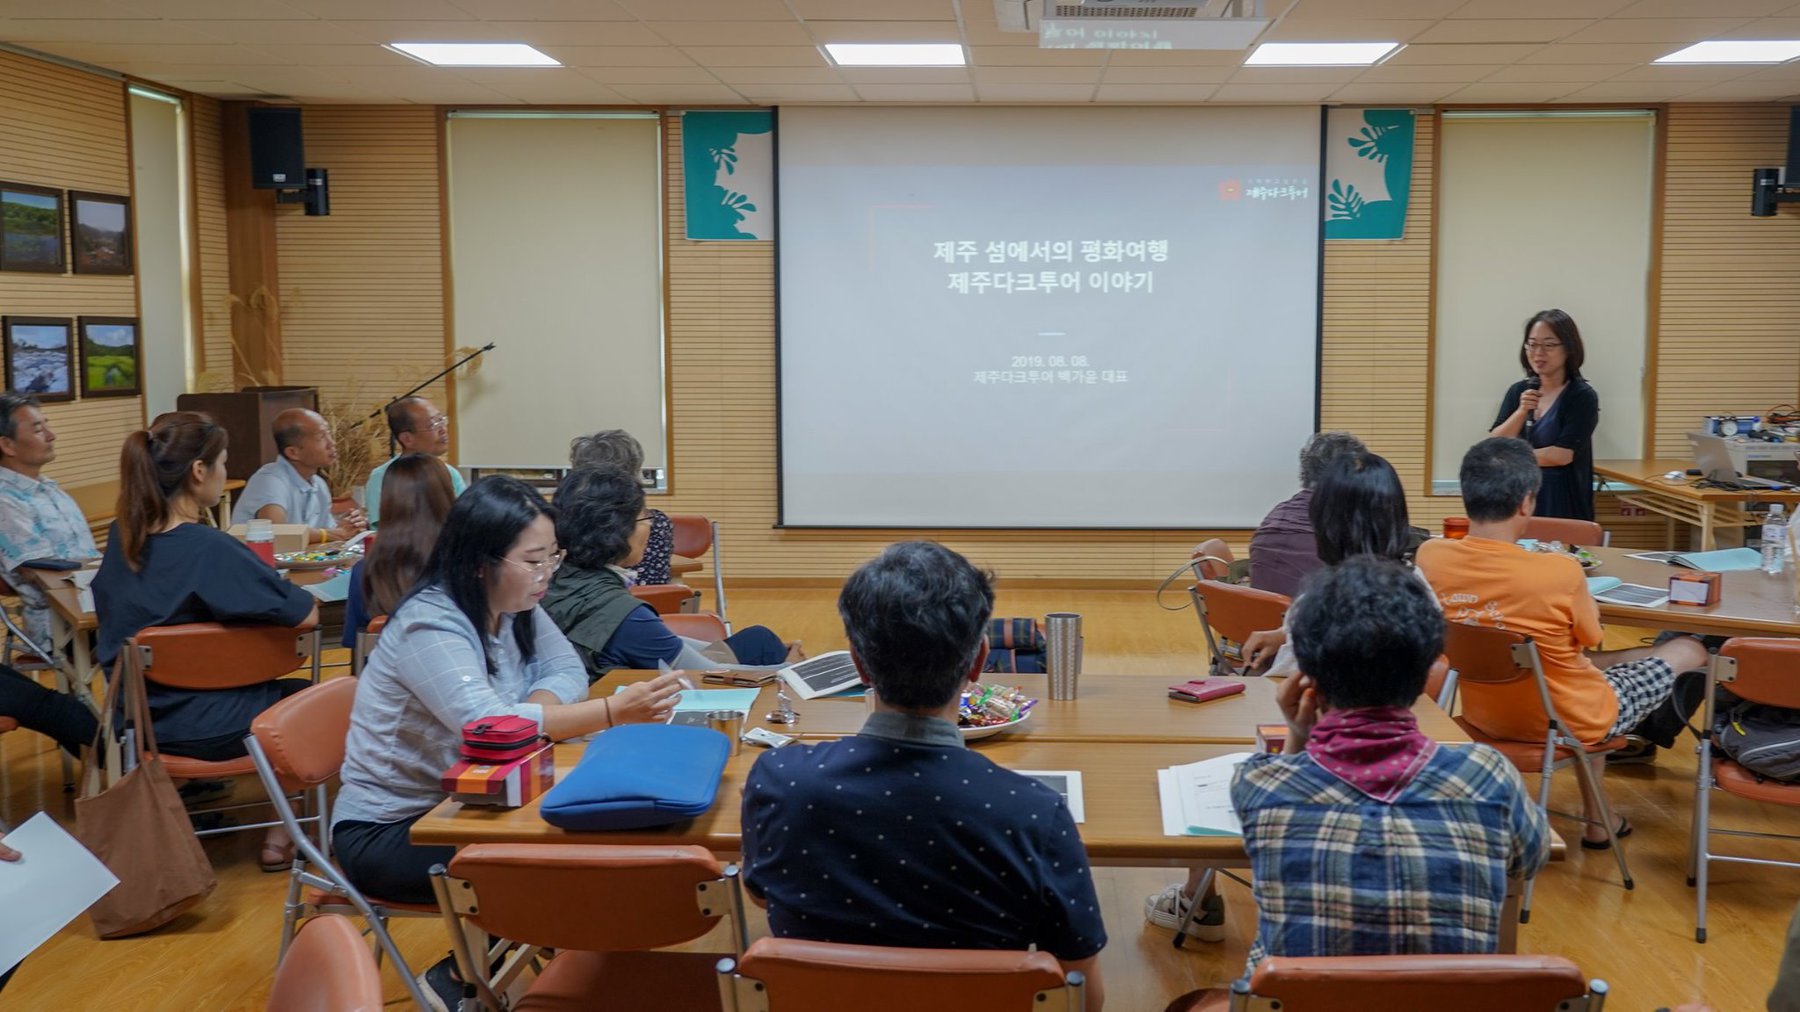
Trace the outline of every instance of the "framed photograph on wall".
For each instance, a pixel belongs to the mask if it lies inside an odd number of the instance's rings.
[[[130,201],[127,197],[70,190],[68,194],[71,216],[71,264],[75,273],[86,274],[127,275],[132,273],[132,248]]]
[[[135,396],[142,391],[139,377],[141,350],[137,318],[81,316],[78,321],[79,333],[80,388],[82,397]]]
[[[0,182],[0,271],[30,271],[60,274],[64,272],[64,205],[61,191],[31,185]]]
[[[73,328],[68,318],[5,316],[0,321],[4,341],[3,353],[7,387],[18,392],[32,394],[44,402],[75,400]]]

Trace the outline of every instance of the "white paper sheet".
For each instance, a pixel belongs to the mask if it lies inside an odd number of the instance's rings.
[[[1158,771],[1159,794],[1161,798],[1164,836],[1242,835],[1242,828],[1230,798],[1230,787],[1235,768],[1252,753],[1233,753],[1194,763]]]
[[[4,843],[21,854],[19,861],[0,861],[0,908],[8,912],[0,920],[0,972],[11,968],[119,883],[117,879],[100,861],[45,813],[40,813],[4,837]]]

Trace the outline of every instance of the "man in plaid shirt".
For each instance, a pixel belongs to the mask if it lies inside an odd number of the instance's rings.
[[[1500,753],[1484,745],[1439,745],[1420,733],[1410,709],[1443,645],[1443,616],[1419,580],[1398,564],[1362,556],[1316,575],[1288,614],[1291,637],[1303,674],[1289,678],[1279,695],[1290,728],[1283,755],[1255,755],[1242,764],[1231,788],[1254,873],[1260,924],[1249,957],[1250,969],[1265,955],[1310,956],[1496,952],[1508,876],[1534,874],[1549,857],[1548,826],[1517,772]]]

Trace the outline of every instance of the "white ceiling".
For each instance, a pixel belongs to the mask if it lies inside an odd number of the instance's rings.
[[[1653,66],[1652,59],[1705,39],[1800,38],[1800,3],[1795,0],[1266,0],[1276,19],[1263,41],[1401,41],[1407,47],[1375,68],[1244,68],[1244,52],[1039,50],[1034,34],[1001,32],[990,0],[0,0],[0,41],[214,96],[367,103],[488,104],[1076,103],[1247,102],[1391,104],[1792,100],[1800,94],[1800,61],[1783,66]],[[424,66],[381,47],[385,41],[477,41],[529,42],[566,66],[541,69],[449,69]],[[973,65],[956,69],[837,69],[816,48],[829,41],[953,41],[965,43]]]

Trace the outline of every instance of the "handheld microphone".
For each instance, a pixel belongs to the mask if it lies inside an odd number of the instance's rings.
[[[1534,430],[1536,422],[1535,408],[1527,411],[1521,432],[1521,438],[1529,440]],[[1528,382],[1527,388],[1531,390],[1539,390],[1541,386],[1541,378],[1533,376]]]

